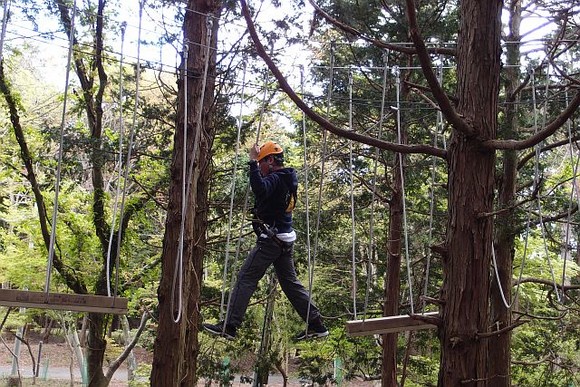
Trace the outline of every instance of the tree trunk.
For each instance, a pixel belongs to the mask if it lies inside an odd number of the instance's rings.
[[[476,133],[472,136],[454,128],[448,153],[449,173],[449,213],[446,245],[447,251],[443,259],[444,274],[441,311],[443,322],[439,332],[441,343],[441,363],[439,377],[439,386],[485,386],[488,366],[487,340],[479,338],[478,334],[487,332],[490,279],[489,273],[493,235],[493,218],[482,215],[493,211],[495,153],[480,146],[481,139],[492,139],[496,137],[498,91],[499,87],[501,14],[503,2],[499,0],[465,0],[460,3],[460,33],[458,39],[458,111]]]
[[[214,102],[216,67],[217,38],[219,25],[217,21],[221,14],[221,2],[216,0],[210,0],[206,2],[190,1],[189,8],[194,10],[185,21],[184,28],[185,37],[191,41],[201,43],[193,48],[194,56],[193,72],[204,73],[206,65],[206,58],[208,54],[207,82],[203,86],[203,77],[193,80],[192,91],[194,97],[192,101],[200,101],[202,87],[206,86],[200,126],[200,137],[199,156],[195,173],[194,180],[197,184],[196,200],[192,203],[194,214],[194,225],[192,245],[192,257],[188,272],[189,291],[187,295],[188,311],[185,341],[185,352],[183,362],[184,375],[180,386],[197,386],[197,360],[200,351],[198,337],[199,328],[201,324],[200,305],[203,268],[203,260],[206,250],[206,235],[208,212],[208,202],[209,182],[211,174],[211,152],[216,130],[214,120],[216,107]],[[211,13],[212,17],[208,22],[208,18],[198,17],[198,13]],[[195,117],[198,117],[199,107],[199,102],[192,108],[195,112]]]
[[[212,120],[215,73],[216,33],[208,34],[208,25],[218,32],[213,12],[219,12],[220,1],[189,0],[183,28],[185,41],[190,41],[186,63],[181,64],[187,69],[187,91],[183,74],[179,81],[178,106],[169,192],[169,200],[162,254],[162,275],[158,290],[159,308],[159,322],[154,351],[153,367],[150,379],[152,386],[195,386],[197,378],[197,357],[199,353],[198,335],[201,280],[207,223],[207,200],[210,152],[215,131]],[[172,294],[174,272],[179,269],[176,264],[178,254],[181,219],[183,172],[185,167],[188,197],[185,218],[183,253],[183,287]],[[187,162],[183,163],[184,123],[187,118]],[[179,293],[183,294],[183,307],[180,321],[176,322]],[[201,119],[198,124],[201,96],[204,96]],[[205,72],[208,52],[210,56],[207,78]],[[193,172],[189,171],[191,161],[188,157],[194,157]],[[185,110],[185,100],[188,104],[187,117]],[[215,48],[208,51],[207,46]]]
[[[395,154],[394,174],[392,192],[389,209],[389,224],[387,254],[387,268],[385,282],[385,299],[383,313],[384,316],[391,316],[399,314],[400,273],[403,220],[403,211],[402,180],[399,171],[399,156]],[[383,352],[382,375],[382,386],[396,386],[397,355],[397,333],[390,333],[382,335],[383,341],[382,346]]]
[[[511,292],[512,268],[515,245],[514,236],[514,211],[512,207],[515,201],[517,166],[517,153],[513,150],[506,150],[503,154],[503,174],[498,192],[499,196],[499,209],[506,209],[496,217],[496,261],[500,282],[493,274],[490,292],[490,326],[492,331],[505,328],[511,325],[511,310],[504,303],[501,292],[502,289],[507,303],[511,304]],[[519,45],[520,37],[519,33],[521,21],[521,0],[512,0],[510,5],[509,36],[507,40],[513,43],[506,46],[507,56],[507,64],[512,65],[505,68],[505,91],[507,103],[505,109],[506,119],[502,137],[508,139],[515,138],[518,126],[517,117],[517,109],[519,96],[514,94],[519,84],[520,73],[518,65],[520,61],[520,52]],[[490,337],[488,350],[489,362],[489,385],[501,387],[511,385],[510,371],[511,359],[510,355],[511,329],[498,335]]]

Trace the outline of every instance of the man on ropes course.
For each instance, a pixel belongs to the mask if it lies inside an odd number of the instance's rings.
[[[209,332],[231,340],[235,338],[237,330],[241,325],[251,297],[256,290],[258,282],[265,274],[269,266],[273,264],[279,282],[283,291],[299,315],[309,325],[306,329],[295,336],[295,340],[324,337],[330,334],[323,323],[319,310],[311,301],[310,295],[297,277],[292,256],[296,234],[292,227],[292,212],[296,202],[298,182],[296,172],[293,168],[284,167],[283,147],[274,142],[268,141],[260,147],[256,144],[250,150],[249,175],[250,185],[255,197],[254,217],[252,224],[257,237],[256,245],[250,252],[242,265],[230,297],[225,320],[215,324],[204,323],[203,327]]]

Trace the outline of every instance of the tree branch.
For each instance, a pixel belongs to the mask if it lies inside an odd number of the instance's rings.
[[[416,54],[417,53],[415,48],[405,47],[385,42],[384,41],[367,36],[360,31],[353,27],[344,23],[333,17],[317,5],[314,0],[309,0],[310,4],[314,7],[316,12],[328,22],[344,32],[355,36],[365,41],[370,43],[379,48],[386,49],[410,55]],[[447,55],[454,56],[457,54],[455,49],[439,47],[434,47],[428,50],[430,52]]]
[[[524,140],[489,140],[481,142],[483,146],[490,149],[503,149],[520,150],[532,147],[538,144],[556,132],[571,117],[580,105],[580,91],[578,91],[570,103],[563,112],[541,130],[535,134]]]
[[[423,40],[419,32],[417,23],[415,6],[413,0],[406,0],[410,36],[415,46],[420,64],[424,75],[436,100],[440,107],[443,114],[449,123],[456,129],[471,137],[475,136],[477,133],[474,128],[467,124],[455,110],[451,102],[441,87],[435,74],[432,69],[432,64]]]
[[[360,134],[353,131],[342,129],[333,124],[329,121],[312,110],[296,93],[287,82],[284,76],[267,53],[259,38],[245,0],[240,0],[243,15],[246,21],[249,33],[254,43],[257,53],[264,61],[277,80],[281,88],[296,105],[312,120],[335,135],[382,149],[407,154],[417,153],[433,155],[445,159],[447,152],[438,148],[426,145],[405,145],[393,143]]]

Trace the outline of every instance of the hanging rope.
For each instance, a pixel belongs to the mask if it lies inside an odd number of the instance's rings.
[[[402,153],[397,153],[397,157],[399,158],[399,171],[401,179],[403,220],[405,251],[409,292],[410,306],[411,314],[414,314],[414,306],[413,287],[409,251],[408,229],[407,224],[406,198],[403,162],[403,157]],[[401,82],[400,75],[400,70],[397,65],[393,69],[396,80],[396,105],[397,103],[396,112],[397,130],[398,144],[402,143],[401,112],[400,99],[400,86]]]
[[[237,240],[235,262],[239,262],[239,256],[241,253],[241,247],[246,219],[246,215],[248,211],[250,194],[251,188],[248,183],[246,189],[242,213],[242,217]],[[262,98],[260,111],[258,121],[255,145],[259,143],[263,119],[265,113],[267,96],[268,95],[269,73],[267,70],[264,77],[264,92]],[[228,321],[229,315],[229,307],[231,300],[231,292],[229,292],[226,312],[224,321]],[[237,272],[237,267],[236,270],[232,270],[230,281],[230,289],[234,286],[235,280],[234,274]],[[225,331],[226,323],[223,326]]]
[[[363,320],[366,319],[370,294],[371,280],[374,274],[373,272],[372,259],[374,255],[374,217],[376,196],[377,184],[377,177],[378,165],[380,154],[380,148],[375,147],[373,171],[373,179],[371,197],[371,204],[369,218],[369,251],[367,265],[367,277],[365,293]],[[378,139],[381,140],[384,121],[388,73],[388,52],[383,52],[383,60],[384,64],[382,78],[382,90],[379,121],[378,124]]]
[[[426,299],[428,295],[428,291],[432,253],[430,248],[433,238],[433,233],[434,213],[436,205],[435,196],[435,192],[437,161],[437,157],[432,157],[431,172],[431,182],[429,192],[430,205],[429,206],[429,220],[427,246],[427,252],[425,274],[425,279],[423,292],[422,311],[424,313],[427,304]],[[443,133],[443,115],[441,109],[438,109],[436,116],[436,129],[433,138],[433,146],[437,148],[438,142],[438,136],[439,132]],[[437,70],[437,76],[439,84],[442,85],[443,75],[443,64],[442,55],[440,55],[440,59]]]
[[[308,193],[309,191],[309,167],[307,147],[306,118],[305,114],[302,110],[302,127],[304,158],[304,193],[306,224],[306,242],[307,260],[308,270],[309,274],[312,266],[311,243],[310,234],[310,220],[309,197]],[[301,90],[303,97],[305,94],[304,82],[305,84],[304,69],[302,65],[300,69],[301,79]],[[310,302],[307,311],[307,322],[310,310]]]
[[[67,65],[65,79],[65,87],[63,99],[63,107],[61,119],[61,123],[59,133],[59,147],[57,163],[57,167],[53,208],[52,223],[47,266],[45,280],[45,291],[47,298],[49,293],[54,255],[54,251],[56,236],[56,228],[59,198],[62,165],[64,136],[64,129],[66,117],[68,96],[68,91],[70,83],[70,73],[74,40],[74,25],[76,14],[76,0],[74,0],[71,21],[69,40],[69,47],[67,59]]]
[[[11,0],[5,0],[3,6],[3,11],[2,28],[0,38],[0,61],[3,61],[4,57],[3,56],[3,51],[4,43],[7,27],[7,21],[9,13],[9,9],[11,4]]]
[[[352,276],[353,286],[352,291],[354,319],[357,319],[357,291],[356,268],[356,238],[355,215],[354,190],[353,167],[353,145],[351,140],[349,140],[349,175],[351,222],[351,254]],[[353,90],[353,79],[352,70],[349,69],[349,130],[353,132],[353,100],[352,96]]]
[[[185,39],[183,49],[183,72],[184,102],[183,127],[182,162],[181,211],[180,230],[178,244],[178,251],[174,268],[174,274],[172,283],[171,300],[171,307],[173,320],[176,324],[180,321],[182,310],[183,284],[183,261],[184,239],[185,223],[187,203],[187,154],[188,132],[187,128],[188,116],[188,73],[187,66],[189,54],[189,41]],[[178,299],[177,314],[175,316],[175,301],[176,285],[178,289],[177,294]]]
[[[127,187],[129,177],[129,173],[132,168],[132,154],[135,136],[137,129],[137,112],[139,108],[140,77],[141,69],[140,63],[141,49],[142,16],[145,0],[140,1],[137,48],[137,59],[135,81],[135,97],[134,106],[128,144],[127,155],[123,179],[123,184],[121,204],[120,215],[120,221],[124,218]],[[118,230],[117,243],[117,255],[115,261],[116,266],[115,285],[115,297],[118,292],[119,276],[120,252],[123,228],[119,226]]]
[[[575,192],[576,194],[578,211],[580,208],[580,196],[577,191],[578,189],[577,180],[580,161],[580,157],[576,157],[576,162],[574,162],[574,145],[572,141],[572,127],[570,118],[567,122],[567,129],[569,140],[569,144],[571,164],[574,165],[573,172],[572,188],[570,194],[565,235],[565,251],[563,259],[562,280],[562,285],[565,286],[566,277],[568,254],[568,246],[570,246],[570,226],[572,223],[572,205]],[[569,105],[569,92],[566,88],[565,95],[566,105]],[[562,302],[565,302],[566,297],[566,293],[562,290]]]
[[[557,287],[556,278],[547,245],[547,238],[543,219],[541,197],[538,192],[537,200],[539,224],[541,231],[544,249],[544,253],[547,259],[552,279],[555,293],[559,302],[562,301]],[[542,123],[542,127],[545,127],[548,107],[548,97],[547,99],[549,88],[549,65],[547,65],[546,78],[545,97]],[[534,125],[537,133],[538,127],[538,111],[536,102],[535,89],[534,83],[532,83],[533,100],[534,108]],[[536,147],[535,170],[537,183],[539,186],[539,163],[541,150],[539,144]]]
[[[247,61],[243,59],[242,83],[241,87],[240,108],[238,119],[237,133],[235,155],[231,184],[230,204],[228,218],[228,230],[226,238],[226,245],[224,263],[224,269],[222,283],[222,287],[220,309],[220,320],[223,320],[224,314],[226,313],[225,308],[226,281],[228,276],[229,256],[231,233],[230,231],[232,226],[233,218],[233,211],[236,186],[236,176],[238,167],[241,137],[241,131],[243,124],[243,111],[246,73],[247,67]]]
[[[183,181],[182,188],[182,208],[178,255],[176,259],[176,264],[177,270],[174,271],[174,275],[172,287],[171,309],[175,312],[175,293],[178,292],[178,300],[177,315],[173,315],[175,324],[179,322],[182,314],[183,304],[183,257],[185,230],[186,210],[188,206],[188,200],[191,193],[191,188],[196,157],[199,157],[198,152],[202,128],[201,123],[203,116],[203,110],[208,73],[212,34],[212,23],[211,18],[207,18],[206,22],[207,40],[205,55],[204,71],[202,81],[197,118],[196,116],[195,136],[189,164],[183,171],[182,177]],[[184,83],[184,123],[183,166],[187,166],[187,141],[188,103],[187,80],[189,75],[187,69],[187,59],[184,59],[184,70],[185,74]],[[190,42],[186,40],[184,43],[184,49],[185,57],[188,58],[188,46]]]
[[[327,130],[323,129],[323,142],[321,154],[321,167],[317,204],[317,214],[315,230],[315,236],[313,253],[313,257],[308,268],[308,284],[309,300],[307,312],[306,326],[308,324],[310,313],[312,292],[313,290],[313,283],[315,260],[318,254],[319,236],[320,225],[322,206],[322,192],[324,183],[325,167],[325,162],[327,150]],[[332,99],[334,68],[334,48],[335,42],[332,40],[330,47],[329,81],[327,101],[326,114],[329,118]]]
[[[123,107],[124,92],[123,89],[123,65],[124,45],[126,26],[126,22],[121,23],[121,48],[119,66],[119,146],[119,150],[117,162],[117,173],[118,183],[116,187],[115,197],[107,251],[106,270],[107,294],[111,297],[110,280],[110,265],[114,231],[120,195],[121,185],[120,183],[123,169],[123,152],[124,130]],[[119,256],[119,252],[117,249],[115,260],[117,260]],[[120,247],[120,241],[117,245],[118,250]],[[115,288],[115,295],[117,292]],[[121,227],[120,223],[119,230]]]

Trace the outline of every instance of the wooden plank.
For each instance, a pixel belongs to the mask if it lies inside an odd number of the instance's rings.
[[[6,289],[0,289],[0,305],[5,306],[34,308],[60,310],[114,314],[123,314],[127,313],[128,307],[128,302],[126,298],[94,295],[59,293],[52,293]]]
[[[411,318],[411,315],[398,315],[396,316],[390,316],[360,320],[348,321],[346,324],[346,330],[349,335],[354,337],[377,334],[394,333],[398,332],[436,328],[436,325],[427,323],[418,319]],[[439,312],[428,312],[421,315],[428,317],[434,317],[438,316]]]

